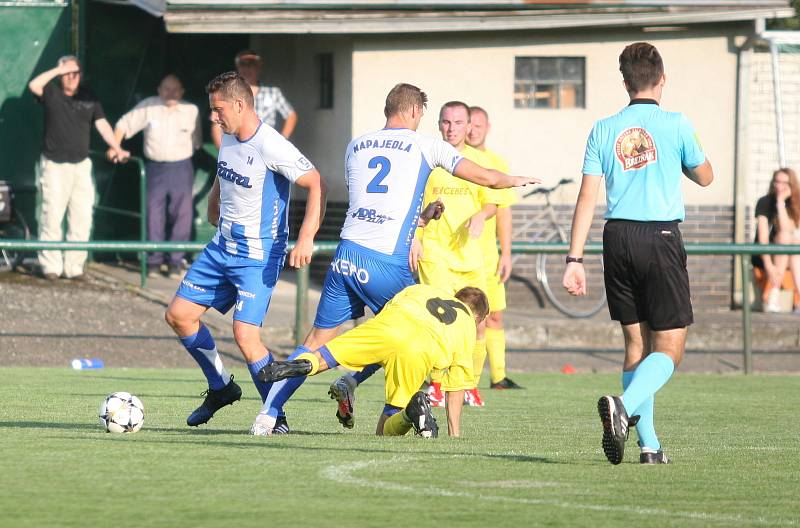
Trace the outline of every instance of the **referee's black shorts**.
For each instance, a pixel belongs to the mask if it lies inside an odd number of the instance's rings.
[[[693,323],[688,275],[686,266],[687,258],[677,221],[663,222],[644,222],[624,220],[609,220],[605,226],[603,236],[604,277],[610,316],[624,325],[645,322],[654,330],[666,330],[685,327]]]

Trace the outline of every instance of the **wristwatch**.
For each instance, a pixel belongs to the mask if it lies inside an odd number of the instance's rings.
[[[566,258],[566,264],[573,262],[579,263],[583,263],[583,257],[573,257],[568,255]]]

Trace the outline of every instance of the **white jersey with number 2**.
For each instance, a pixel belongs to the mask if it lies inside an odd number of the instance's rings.
[[[348,145],[345,156],[346,182],[349,194],[349,207],[340,238],[387,255],[407,257],[422,205],[423,194],[428,177],[434,168],[441,167],[452,174],[462,157],[458,151],[444,140],[427,136],[408,129],[384,129],[353,139]]]

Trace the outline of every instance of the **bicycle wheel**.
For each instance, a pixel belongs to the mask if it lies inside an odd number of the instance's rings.
[[[586,273],[587,289],[587,294],[583,296],[572,296],[562,287],[562,279],[565,266],[563,254],[550,254],[544,253],[539,255],[537,266],[537,273],[546,297],[557,310],[566,315],[573,318],[587,318],[597,313],[606,305],[606,294],[604,284],[602,255],[596,254],[584,254],[584,268]],[[563,241],[559,234],[555,233],[547,242],[558,243]]]
[[[30,239],[30,232],[26,222],[18,210],[14,210],[11,223],[0,225],[0,238],[9,239],[27,240]],[[0,269],[11,270],[17,270],[22,266],[26,253],[20,250],[0,250]]]

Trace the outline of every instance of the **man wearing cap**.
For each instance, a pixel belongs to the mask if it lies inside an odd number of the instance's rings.
[[[253,93],[255,110],[262,122],[275,129],[277,122],[277,115],[280,114],[283,120],[283,125],[280,131],[284,137],[289,138],[293,132],[297,122],[297,114],[282,92],[279,87],[260,84],[259,78],[263,63],[261,57],[255,50],[245,49],[236,54],[235,63],[237,71],[247,82]],[[215,145],[219,148],[222,136],[222,132],[219,126],[212,122],[211,135]]]

